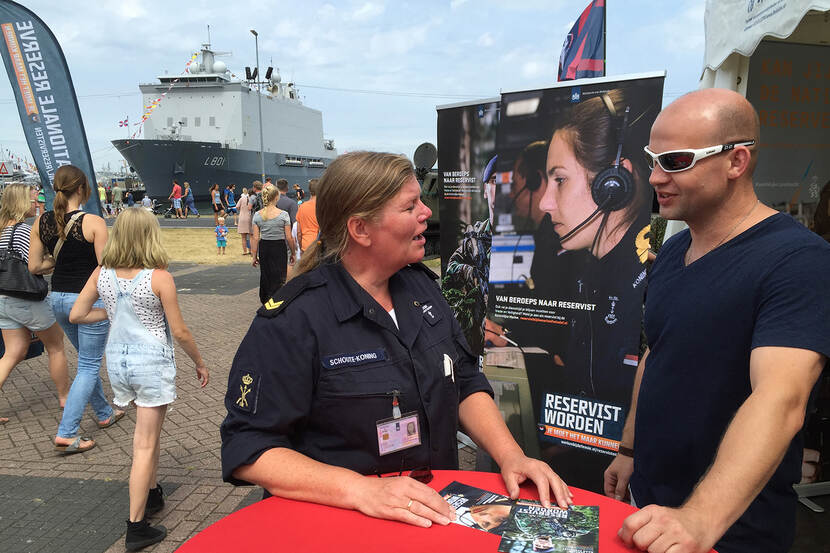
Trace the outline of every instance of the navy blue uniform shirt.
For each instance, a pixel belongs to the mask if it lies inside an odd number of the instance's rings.
[[[225,402],[228,413],[221,427],[223,480],[238,485],[247,483],[231,476],[237,467],[255,462],[268,448],[287,447],[323,463],[344,467],[363,474],[377,474],[421,467],[436,469],[458,469],[456,438],[459,402],[479,391],[493,393],[440,291],[423,266],[407,266],[391,277],[389,286],[400,331],[388,314],[339,264],[319,267],[288,282],[258,313],[236,354],[230,374]],[[392,417],[393,394],[398,394],[401,413],[418,412],[422,445],[379,456],[376,422]],[[454,376],[445,376],[444,356],[448,355],[454,365]]]

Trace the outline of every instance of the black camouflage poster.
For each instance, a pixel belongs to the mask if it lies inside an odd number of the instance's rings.
[[[491,220],[492,209],[489,205],[483,180],[488,166],[494,154],[499,113],[498,100],[486,100],[478,103],[438,106],[438,168],[439,172],[440,242],[443,293],[454,312],[474,353],[482,355],[484,340],[483,329],[488,293]]]

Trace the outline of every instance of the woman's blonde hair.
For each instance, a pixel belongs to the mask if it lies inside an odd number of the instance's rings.
[[[110,233],[102,255],[102,266],[110,268],[134,268],[167,269],[169,261],[169,257],[162,243],[159,224],[155,216],[147,210],[141,207],[130,207],[121,212],[117,217]]]
[[[53,182],[53,188],[55,192],[55,196],[53,202],[53,209],[55,217],[55,221],[60,239],[66,239],[65,230],[65,216],[69,197],[80,190],[81,194],[81,203],[85,203],[89,198],[91,192],[86,175],[82,170],[75,166],[71,165],[64,165],[57,169],[54,175]]]
[[[4,228],[11,225],[24,221],[32,206],[31,189],[29,186],[23,183],[13,183],[7,185],[3,190],[0,199],[0,228]]]
[[[349,243],[348,220],[352,217],[374,220],[389,200],[396,196],[406,181],[415,176],[413,165],[405,156],[386,153],[359,151],[345,154],[335,159],[326,170],[320,180],[316,203],[316,214],[319,226],[319,237],[303,255],[298,265],[296,274],[307,272],[322,264],[338,262],[342,257]]]
[[[271,204],[278,195],[278,191],[275,185],[269,183],[263,188],[262,193],[262,197],[263,205],[267,206],[267,205]]]

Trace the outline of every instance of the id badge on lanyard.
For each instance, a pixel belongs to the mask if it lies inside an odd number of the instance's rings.
[[[376,427],[379,450],[381,456],[398,451],[415,447],[421,444],[421,431],[418,413],[414,411],[401,414],[398,397],[399,392],[393,393],[392,410],[392,417],[376,421]]]

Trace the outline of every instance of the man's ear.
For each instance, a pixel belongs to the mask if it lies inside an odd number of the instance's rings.
[[[730,163],[727,174],[729,179],[738,179],[747,172],[751,162],[751,153],[749,149],[742,146],[738,146],[729,154]]]
[[[356,216],[351,216],[347,222],[347,227],[351,240],[358,245],[365,247],[370,247],[372,242],[367,222],[363,218]]]
[[[630,160],[626,158],[622,158],[620,162],[620,163],[629,173],[633,173],[633,168],[632,164]]]

